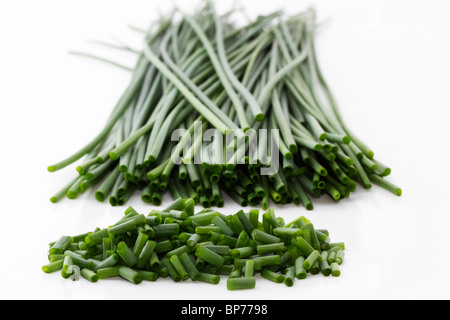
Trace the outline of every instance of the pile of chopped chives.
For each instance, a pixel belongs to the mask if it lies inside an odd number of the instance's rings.
[[[52,173],[85,158],[77,168],[78,175],[50,199],[55,203],[64,198],[75,199],[88,189],[92,189],[97,200],[103,202],[109,199],[111,206],[124,205],[138,191],[143,201],[159,206],[167,190],[175,198],[191,198],[206,208],[224,206],[223,193],[227,194],[241,206],[262,206],[265,211],[272,201],[279,204],[302,204],[309,210],[314,209],[311,199],[326,195],[337,201],[350,196],[359,183],[368,190],[375,183],[400,197],[402,190],[385,179],[392,170],[374,158],[374,152],[348,129],[342,118],[336,102],[318,64],[314,42],[316,21],[314,11],[310,10],[287,18],[280,11],[260,18],[238,29],[231,22],[234,11],[220,17],[209,2],[204,9],[192,15],[176,12],[159,22],[146,35],[144,49],[140,53],[126,46],[110,46],[137,53],[137,63],[132,72],[131,82],[98,136],[82,149],[65,160],[48,168]],[[251,156],[246,143],[242,149],[232,145],[213,145],[213,152],[206,151],[207,142],[200,140],[192,141],[187,153],[182,152],[194,130],[194,121],[202,121],[201,132],[215,127],[221,135],[233,130],[279,129],[280,137],[274,152],[269,139],[257,135],[257,151]],[[272,165],[269,155],[281,157],[280,170],[268,176],[260,174],[260,169]],[[177,129],[186,129],[179,145],[171,140],[172,132]],[[174,154],[182,156],[183,163],[176,165],[171,161],[171,152],[177,144]],[[236,153],[229,159],[217,159],[211,155],[224,154],[231,149]],[[198,154],[202,163],[192,164],[191,159]],[[213,141],[219,141],[220,137],[215,135]]]
[[[79,275],[92,282],[96,282],[101,279],[120,277],[134,284],[140,284],[143,280],[150,281],[169,277],[176,282],[185,281],[189,279],[218,285],[222,276],[228,276],[227,286],[229,290],[253,289],[256,285],[257,274],[266,279],[291,287],[296,279],[305,279],[308,274],[340,277],[340,266],[343,262],[345,246],[343,243],[331,243],[328,230],[317,230],[310,221],[302,217],[288,224],[281,218],[275,216],[273,209],[261,215],[257,209],[247,213],[241,211],[234,215],[226,216],[210,209],[205,209],[194,215],[194,203],[192,199],[184,200],[180,198],[163,211],[153,211],[147,216],[139,214],[131,207],[127,209],[123,218],[111,227],[74,237],[65,236],[50,245],[49,257],[50,263],[42,268],[45,273],[61,272],[62,276],[67,279],[77,280],[75,273],[79,271]]]

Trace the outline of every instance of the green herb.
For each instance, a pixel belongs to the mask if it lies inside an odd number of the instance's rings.
[[[310,221],[303,217],[286,224],[284,220],[276,216],[273,208],[261,215],[254,210],[250,212],[240,211],[235,215],[226,216],[216,211],[203,210],[191,215],[191,199],[176,201],[163,210],[153,211],[147,216],[140,214],[130,206],[121,220],[108,229],[96,229],[94,232],[72,237],[63,237],[58,241],[50,244],[54,252],[60,252],[69,245],[77,251],[65,250],[63,254],[57,253],[49,255],[49,259],[57,260],[41,268],[45,273],[60,271],[63,278],[70,278],[69,267],[76,266],[80,268],[83,277],[92,282],[113,277],[120,277],[136,285],[144,281],[156,281],[160,277],[169,277],[176,282],[185,281],[189,279],[212,284],[219,284],[221,275],[229,275],[228,286],[230,290],[250,289],[255,287],[255,280],[258,274],[271,281],[293,286],[295,278],[306,279],[307,273],[340,276],[339,264],[344,262],[345,243],[331,243],[329,231],[321,229],[315,229]],[[315,233],[319,246],[318,250],[313,249],[311,232]],[[237,234],[232,229],[241,230],[238,239],[227,234]],[[253,230],[248,234],[245,230],[244,224]],[[150,232],[149,222],[153,225],[154,233]],[[112,230],[112,237],[108,237]]]
[[[211,2],[204,9],[191,15],[176,11],[156,24],[157,28],[146,33],[144,47],[132,69],[130,82],[99,134],[83,148],[63,161],[48,167],[49,172],[58,171],[84,158],[77,168],[78,176],[56,193],[50,200],[55,204],[64,198],[75,199],[90,188],[94,188],[96,199],[101,202],[108,200],[112,206],[125,205],[138,190],[143,201],[159,206],[167,190],[176,199],[192,198],[195,204],[199,203],[206,208],[224,206],[223,192],[241,206],[261,206],[267,211],[271,201],[280,204],[296,203],[310,210],[314,209],[311,197],[329,196],[335,201],[344,201],[356,190],[358,182],[368,190],[375,184],[398,196],[402,196],[402,190],[385,179],[393,171],[374,157],[374,152],[349,129],[319,65],[316,52],[315,39],[316,15],[312,9],[291,17],[286,17],[277,12],[238,27],[232,23],[231,13],[220,17]],[[272,166],[273,157],[283,157],[280,170],[268,178],[258,170]],[[217,218],[214,224],[230,237],[242,232],[236,223],[228,228]],[[255,227],[254,218],[241,215],[238,220],[249,235]],[[195,132],[205,133],[210,129],[216,129],[210,147],[199,135],[193,138]],[[74,54],[96,59],[126,70],[130,69],[117,62],[83,53]],[[271,137],[259,129],[278,129],[280,139],[272,146]],[[172,143],[172,133],[177,129],[183,129],[178,144]],[[136,52],[132,48],[101,43],[108,48]],[[167,232],[168,237],[178,232],[159,227],[154,233]],[[226,138],[234,136],[240,144],[236,145]],[[197,154],[201,155],[200,163],[192,162]],[[265,219],[274,228],[283,227]],[[211,221],[206,219],[199,226],[209,225]],[[312,233],[313,247],[317,250],[317,244]],[[220,141],[228,142],[224,147]]]

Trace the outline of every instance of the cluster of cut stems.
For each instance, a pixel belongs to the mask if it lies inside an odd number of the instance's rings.
[[[331,243],[328,230],[316,230],[310,221],[302,217],[288,224],[281,218],[275,216],[273,208],[261,215],[260,210],[241,211],[234,215],[226,216],[208,208],[194,214],[195,202],[191,199],[185,200],[179,198],[169,207],[161,211],[153,211],[147,216],[139,214],[131,207],[127,209],[123,218],[111,227],[72,237],[65,236],[50,244],[49,259],[50,263],[42,268],[45,273],[60,272],[65,279],[78,280],[81,276],[92,282],[109,278],[121,278],[138,285],[143,281],[156,281],[160,278],[170,278],[176,282],[191,280],[214,284],[218,284],[223,276],[228,276],[227,285],[229,290],[253,289],[256,285],[256,278],[260,276],[271,281],[292,287],[296,279],[305,280],[309,274],[340,277],[340,266],[344,261],[345,243]]]

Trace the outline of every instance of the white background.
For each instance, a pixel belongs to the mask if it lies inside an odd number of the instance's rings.
[[[97,62],[68,55],[70,49],[100,54],[133,66],[134,56],[88,44],[87,40],[110,40],[113,35],[139,48],[141,37],[126,26],[131,24],[144,28],[158,16],[158,9],[165,13],[172,6],[171,1],[131,0],[39,0],[0,0],[0,6],[0,196],[1,202],[0,253],[0,298],[51,299],[385,299],[419,299],[450,298],[450,262],[448,230],[450,224],[448,163],[449,159],[450,73],[450,38],[449,1],[376,1],[346,0],[314,1],[323,25],[317,40],[320,62],[343,110],[344,117],[356,133],[375,150],[377,158],[394,168],[390,179],[403,187],[404,197],[398,198],[377,187],[370,191],[358,190],[350,199],[337,204],[325,199],[316,202],[316,211],[307,214],[304,209],[291,206],[276,209],[278,214],[290,221],[304,214],[313,221],[316,227],[330,229],[333,242],[346,241],[348,251],[341,278],[310,277],[291,288],[259,280],[255,291],[228,292],[224,281],[217,287],[196,283],[175,284],[167,280],[135,286],[121,280],[103,281],[95,285],[84,281],[72,284],[56,275],[43,274],[40,267],[46,263],[47,243],[67,234],[77,234],[108,225],[120,218],[124,209],[97,203],[90,194],[78,200],[52,205],[47,199],[73,175],[74,167],[52,174],[46,172],[46,167],[70,154],[92,138],[100,129],[130,79],[128,73]],[[284,7],[288,13],[295,13],[308,7],[313,1],[290,0],[242,0],[251,17]],[[153,209],[136,199],[131,203],[144,214]],[[183,8],[191,9],[196,1],[176,1]],[[228,214],[235,213],[238,208],[231,203],[222,211]],[[230,7],[231,1],[220,1],[220,8]]]

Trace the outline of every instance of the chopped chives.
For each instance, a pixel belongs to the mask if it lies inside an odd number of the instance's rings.
[[[148,240],[144,246],[136,261],[137,267],[138,269],[142,269],[151,258],[153,254],[154,250],[156,250],[157,244],[156,242]]]
[[[102,243],[104,238],[109,238],[108,229],[102,229],[102,230],[95,232],[86,236],[85,241],[86,245],[90,247],[92,247],[94,246]]]
[[[304,232],[300,229],[288,228],[274,228],[273,231],[274,235],[281,237],[298,237],[302,235],[303,233]]]
[[[98,275],[94,272],[92,270],[86,269],[82,269],[81,272],[82,277],[93,283],[96,283],[99,279]]]
[[[217,254],[209,249],[204,247],[205,246],[201,246],[197,249],[196,253],[197,257],[201,259],[218,268],[222,267],[225,261],[225,259],[221,256]]]
[[[301,256],[297,258],[295,262],[295,274],[297,278],[297,279],[301,280],[306,279],[307,275],[307,273],[304,267],[305,258]]]
[[[309,271],[315,263],[316,262],[320,259],[321,256],[319,251],[316,250],[311,253],[305,261],[303,265],[305,269],[305,270]]]
[[[189,273],[188,273],[177,255],[174,255],[170,257],[170,261],[180,276],[183,281],[185,281],[190,278]]]
[[[244,277],[246,278],[250,278],[254,276],[254,274],[255,262],[252,260],[248,260],[246,263],[245,269],[245,273]]]
[[[144,281],[155,282],[159,277],[159,275],[157,273],[149,271],[137,270],[136,270],[142,277]]]
[[[294,285],[295,277],[295,267],[291,267],[287,269],[286,270],[285,278],[284,282],[287,287],[291,287]]]
[[[56,262],[64,259],[66,257],[62,254],[52,254],[54,255],[49,255],[49,260],[52,264],[52,262]]]
[[[345,256],[345,252],[342,250],[338,250],[336,254],[335,261],[338,265],[341,265],[343,262]]]
[[[203,273],[199,273],[195,280],[198,281],[210,284],[216,285],[220,283],[220,276],[211,274]]]
[[[73,264],[81,268],[86,268],[92,270],[94,270],[95,269],[95,265],[93,261],[90,261],[85,259],[79,255],[75,253],[70,251],[67,251],[63,254],[66,256],[70,256],[72,260]]]
[[[137,258],[127,245],[126,243],[122,241],[117,246],[117,253],[123,261],[127,266],[132,267],[137,264],[138,260]]]
[[[309,271],[310,274],[312,275],[316,275],[320,274],[321,270],[320,271],[320,266],[319,261],[316,261],[316,262],[311,268]]]
[[[69,266],[70,268],[73,264],[72,258],[69,256],[65,256],[64,259],[63,266],[62,271],[63,269],[63,272],[67,274],[69,271],[68,272]]]
[[[190,278],[193,280],[196,280],[199,274],[199,272],[196,266],[187,253],[183,253],[179,258],[183,266],[188,273]]]
[[[321,260],[319,263],[322,274],[327,277],[331,275],[332,271],[332,270],[327,260],[328,258],[328,252],[324,251],[321,255]]]
[[[179,256],[184,253],[190,253],[190,248],[187,246],[182,246],[178,248],[167,253],[167,256],[170,257],[175,256],[173,255]]]
[[[64,261],[64,259],[61,259],[61,260],[54,262],[42,267],[42,271],[46,273],[53,273],[59,271],[63,269]]]
[[[148,217],[139,214],[131,207],[127,209],[123,218],[109,229],[97,229],[93,232],[77,236],[78,242],[74,243],[72,238],[66,237],[50,244],[51,248],[61,250],[67,246],[75,251],[65,250],[64,255],[56,253],[48,256],[51,263],[41,269],[49,274],[60,270],[62,277],[67,279],[74,275],[75,265],[81,269],[83,277],[92,282],[113,277],[120,277],[132,283],[139,284],[144,280],[155,281],[160,277],[169,277],[176,282],[184,281],[190,278],[195,281],[217,284],[220,280],[220,275],[229,276],[228,286],[231,290],[248,289],[256,287],[256,273],[261,273],[262,277],[277,283],[285,282],[289,286],[293,286],[294,278],[305,279],[308,271],[312,274],[340,275],[339,264],[344,258],[345,243],[331,243],[328,230],[315,229],[308,219],[301,217],[288,224],[281,218],[275,216],[274,210],[270,208],[260,222],[256,210],[248,213],[240,212],[233,216],[226,216],[211,210],[204,210],[193,216],[193,207],[189,200],[181,200],[162,211],[152,211]],[[223,234],[221,228],[216,224],[233,231],[231,225],[238,226],[241,231],[238,238]],[[315,250],[312,246],[314,234],[320,245],[319,250]],[[247,222],[252,225],[250,234],[246,232]],[[198,216],[202,226],[190,219]],[[154,225],[155,231],[150,227],[149,222]],[[280,273],[285,270],[286,276]],[[200,234],[194,233],[200,229]]]
[[[270,244],[257,246],[257,251],[258,255],[265,255],[265,254],[281,252],[285,250],[285,244],[281,242],[282,243]]]
[[[119,270],[119,275],[124,279],[136,285],[141,284],[144,279],[143,275],[136,271],[128,267],[121,267]]]
[[[244,231],[242,231],[239,236],[236,243],[236,248],[241,248],[247,246],[249,242],[250,238],[248,234]]]
[[[256,278],[252,277],[250,278],[229,278],[227,282],[227,286],[228,290],[241,290],[254,289],[256,286]]]
[[[123,267],[121,266],[117,266],[115,267],[111,267],[97,270],[97,275],[99,279],[105,279],[117,277],[121,276],[119,270]]]
[[[341,274],[339,266],[337,263],[332,263],[330,267],[331,267],[332,273],[331,273],[333,277],[339,277]]]
[[[314,249],[303,237],[299,237],[298,239],[297,237],[296,245],[299,250],[306,256],[307,256],[311,255],[314,251]]]
[[[117,265],[119,263],[120,259],[118,255],[116,254],[114,254],[112,255],[106,259],[105,259],[99,264],[95,267],[95,271],[96,270],[113,267]]]
[[[266,269],[265,269],[261,271],[261,276],[266,279],[276,283],[283,283],[285,280],[285,276],[281,274],[276,273]]]
[[[149,262],[150,264],[150,268],[153,270],[157,270],[161,268],[161,263],[157,254],[155,251],[153,251]]]
[[[70,246],[73,242],[73,238],[71,237],[63,236],[65,237],[61,237],[51,248],[49,252],[51,254],[49,255],[58,254],[63,254]]]
[[[133,249],[133,252],[136,257],[139,257],[148,240],[149,240],[149,236],[146,234],[142,232],[140,232],[139,231],[138,236]]]
[[[212,221],[212,222],[215,226],[220,228],[220,232],[223,234],[230,236],[234,236],[235,234],[233,230],[234,229],[231,229],[225,221],[220,218],[221,217],[216,216]]]
[[[336,262],[336,252],[334,251],[329,251],[328,257],[327,260],[328,264],[330,265],[335,262]]]
[[[267,244],[271,244],[280,243],[281,241],[281,239],[257,229],[254,229],[252,233],[252,238],[257,241]]]
[[[174,282],[180,282],[182,279],[180,275],[178,273],[176,269],[173,265],[170,260],[171,259],[167,257],[165,258],[164,258],[163,262],[165,266],[166,267],[170,277]]]
[[[256,263],[257,262],[261,262],[262,263],[262,267],[274,266],[282,264],[281,263],[281,259],[280,255],[272,255],[274,256],[259,257],[254,259]]]
[[[254,252],[254,248],[250,247],[244,247],[240,248],[236,248],[230,251],[230,256],[234,259],[243,259],[251,256]]]
[[[209,249],[214,252],[222,256],[227,256],[230,252],[230,250],[229,246],[221,245],[205,245],[204,247]]]

